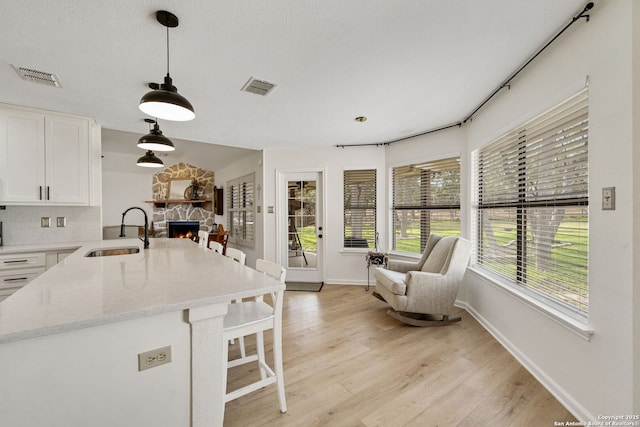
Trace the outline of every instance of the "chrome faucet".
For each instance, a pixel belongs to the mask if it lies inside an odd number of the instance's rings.
[[[125,232],[125,226],[124,219],[125,221],[125,216],[130,210],[137,209],[143,212],[144,216],[144,239],[139,239],[144,242],[144,249],[149,249],[148,228],[148,219],[146,211],[139,207],[132,207],[125,210],[122,214],[122,221],[121,226],[120,233],[119,237],[126,237]]]

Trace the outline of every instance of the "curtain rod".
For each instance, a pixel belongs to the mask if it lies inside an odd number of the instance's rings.
[[[551,38],[540,48],[522,65],[505,80],[470,113],[462,120],[456,123],[440,127],[423,132],[387,142],[372,143],[354,144],[353,145],[347,144],[335,145],[339,148],[366,146],[387,146],[393,143],[441,131],[454,127],[459,127],[471,120],[476,113],[481,109],[498,93],[506,87],[510,87],[510,83],[532,62],[560,36],[577,21],[583,17],[589,23],[590,15],[586,12],[594,7],[594,2],[588,2],[584,7],[582,11],[575,16],[558,32]]]

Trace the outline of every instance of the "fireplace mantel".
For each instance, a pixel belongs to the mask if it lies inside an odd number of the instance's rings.
[[[210,203],[213,201],[210,199],[199,199],[195,200],[175,199],[164,199],[160,200],[155,200],[145,201],[145,203],[153,203],[155,207],[160,207],[160,208],[164,207],[169,204],[190,204],[197,207],[202,207],[206,203]],[[207,210],[213,210],[212,208]]]

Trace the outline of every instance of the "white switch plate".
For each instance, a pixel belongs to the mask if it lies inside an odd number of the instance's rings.
[[[602,210],[615,210],[615,187],[606,187],[602,189]]]
[[[66,217],[57,217],[57,227],[66,227]]]
[[[41,217],[41,227],[47,228],[50,227],[50,217]]]

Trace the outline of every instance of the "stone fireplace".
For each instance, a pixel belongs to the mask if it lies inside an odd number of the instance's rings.
[[[153,211],[152,224],[155,237],[174,237],[169,232],[169,223],[181,223],[190,222],[191,232],[197,236],[197,230],[211,231],[215,222],[215,217],[213,205],[214,189],[214,172],[205,170],[192,165],[180,162],[164,169],[153,176],[152,188],[153,194]],[[198,180],[200,198],[206,202],[193,202],[189,200],[181,200],[169,199],[170,183],[175,180],[194,180]]]

